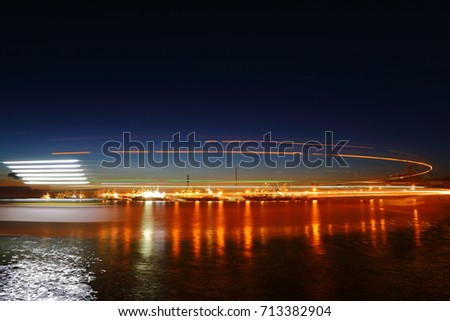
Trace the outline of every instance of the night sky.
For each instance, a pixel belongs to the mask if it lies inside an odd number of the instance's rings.
[[[333,130],[336,139],[349,139],[351,144],[375,147],[374,153],[390,155],[386,150],[396,150],[413,154],[435,166],[435,171],[429,176],[442,177],[450,175],[450,160],[447,110],[450,105],[450,11],[440,3],[405,1],[396,6],[369,1],[364,6],[340,2],[339,6],[320,1],[308,1],[295,5],[278,4],[251,6],[166,4],[167,6],[122,2],[62,1],[36,1],[30,2],[2,1],[0,13],[0,106],[2,113],[0,132],[0,160],[53,159],[56,151],[90,151],[92,154],[76,156],[89,167],[93,176],[99,178],[131,177],[137,173],[132,171],[106,172],[99,168],[101,145],[108,140],[120,138],[123,131],[128,131],[138,140],[162,140],[179,131],[184,135],[194,131],[200,139],[259,139],[270,130],[274,139],[301,141],[312,139],[323,141],[324,130]],[[327,180],[325,170],[310,172],[301,169],[296,172],[261,168],[241,175],[251,178],[292,178],[299,181]],[[346,179],[353,179],[365,169],[365,176],[382,175],[384,163],[355,163]],[[189,169],[147,170],[150,179],[184,178]],[[205,179],[223,177],[233,179],[233,170],[223,169],[214,171],[190,170],[191,175]],[[8,171],[3,165],[0,171],[2,185],[9,184]],[[404,169],[389,165],[388,173],[400,172]],[[330,174],[334,180],[342,174],[339,170]]]

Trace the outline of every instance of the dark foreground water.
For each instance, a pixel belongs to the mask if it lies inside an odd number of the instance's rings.
[[[450,200],[443,198],[428,197],[421,199],[404,201],[385,199],[324,200],[303,202],[179,203],[146,202],[119,205],[70,207],[52,206],[0,206],[0,300],[300,300],[450,300]]]

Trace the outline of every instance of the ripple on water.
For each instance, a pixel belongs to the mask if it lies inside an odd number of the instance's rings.
[[[0,265],[0,301],[25,300],[96,300],[95,292],[89,284],[95,278],[93,273],[87,268],[99,261],[92,250],[86,249],[82,241],[68,239],[8,237],[9,238],[0,238],[0,249],[3,255]],[[15,253],[9,256],[8,253]]]

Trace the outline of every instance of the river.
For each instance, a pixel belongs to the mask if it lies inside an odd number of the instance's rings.
[[[325,199],[293,202],[135,202],[121,204],[76,206],[6,205],[0,206],[0,300],[450,300],[450,199],[441,197],[424,197],[407,202],[391,199]]]

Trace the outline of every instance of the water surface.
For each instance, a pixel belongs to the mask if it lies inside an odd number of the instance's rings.
[[[428,197],[404,203],[387,199],[350,199],[291,202],[199,202],[174,203],[152,202],[77,208],[30,206],[1,206],[0,212],[0,300],[270,300],[450,300],[450,201],[444,198]],[[20,221],[12,221],[11,212],[19,213]],[[58,223],[58,212],[63,219]]]

